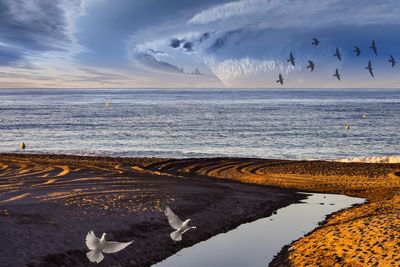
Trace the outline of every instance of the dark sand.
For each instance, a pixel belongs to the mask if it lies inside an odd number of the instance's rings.
[[[177,171],[180,165],[175,163],[170,169],[168,164],[176,161],[167,159],[115,158],[13,154],[1,154],[0,162],[0,266],[148,266],[161,260],[184,248],[217,234],[234,228],[243,223],[270,215],[273,211],[302,199],[305,195],[297,194],[291,189],[284,189],[239,183],[234,181],[212,179],[201,173],[192,172],[182,175]],[[124,250],[116,254],[106,254],[103,262],[97,265],[89,263],[85,255],[87,251],[84,241],[86,233],[93,229],[98,236],[106,231],[108,240],[128,241],[134,239],[134,243]],[[182,219],[189,217],[198,228],[185,234],[183,241],[176,243],[169,238],[170,228],[162,210],[166,205],[170,205]],[[212,164],[214,160],[208,159],[206,164]],[[198,160],[188,160],[191,164]],[[220,159],[214,159],[218,165]]]
[[[335,213],[326,220],[324,224],[302,238],[285,247],[279,255],[270,265],[271,267],[292,266],[347,266],[352,267],[361,266],[400,266],[400,164],[343,163],[320,161],[300,161],[224,158],[214,159],[178,159],[155,163],[143,166],[147,169],[155,171],[172,173],[176,175],[190,176],[195,174],[227,180],[233,180],[242,182],[287,188],[294,188],[305,191],[336,193],[366,198],[368,202],[359,206]]]
[[[336,213],[328,218],[325,223],[304,237],[286,246],[269,266],[399,266],[400,254],[400,164],[379,164],[349,163],[228,158],[187,159],[118,158],[36,155],[22,155],[2,154],[0,160],[0,261],[8,266],[91,266],[85,256],[84,235],[92,228],[96,233],[107,232],[110,240],[115,239],[120,241],[137,240],[131,246],[115,255],[108,255],[99,266],[147,266],[163,259],[183,248],[252,220],[267,216],[277,209],[297,201],[304,197],[292,190],[316,192],[337,193],[367,198],[368,203]],[[174,243],[169,238],[170,228],[162,212],[164,205],[170,205],[182,218],[190,217],[199,228],[188,233],[180,243]]]

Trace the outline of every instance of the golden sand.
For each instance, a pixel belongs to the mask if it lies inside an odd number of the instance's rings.
[[[400,266],[400,164],[383,164],[343,163],[312,161],[290,161],[247,159],[206,159],[204,160],[181,160],[169,161],[148,165],[147,168],[163,172],[167,171],[182,175],[195,173],[202,175],[225,179],[231,179],[247,183],[254,183],[316,192],[337,193],[367,198],[367,202],[362,205],[339,212],[330,217],[324,224],[311,233],[291,244],[288,255],[285,261],[275,262],[272,266]]]
[[[292,243],[286,256],[272,263],[272,266],[400,266],[400,164],[339,163],[335,162],[217,158],[213,159],[131,159],[100,158],[97,165],[97,159],[73,158],[49,159],[49,163],[41,164],[20,156],[9,156],[8,160],[3,160],[0,164],[0,192],[14,192],[3,197],[2,202],[23,201],[25,197],[46,201],[60,201],[68,206],[77,206],[81,208],[99,206],[104,210],[121,208],[145,211],[151,209],[161,210],[160,198],[167,202],[174,201],[174,195],[165,195],[154,197],[155,191],[149,190],[138,190],[132,198],[132,191],[140,182],[127,176],[127,172],[136,172],[135,177],[142,174],[160,175],[196,179],[205,179],[214,178],[281,187],[313,192],[337,193],[366,198],[365,204],[336,213],[317,229],[306,236]],[[35,195],[27,194],[32,186],[36,188]],[[65,164],[69,161],[79,161],[79,165]],[[96,176],[96,170],[102,171],[102,177]],[[129,183],[135,186],[129,189],[124,189]],[[144,178],[148,182],[152,183],[148,178]],[[51,187],[53,192],[47,191]]]

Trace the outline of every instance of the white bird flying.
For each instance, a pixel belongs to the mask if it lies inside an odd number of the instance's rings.
[[[101,239],[97,238],[92,229],[86,236],[86,244],[90,251],[86,253],[88,259],[92,262],[100,263],[104,258],[103,254],[101,253],[115,253],[125,248],[133,242],[133,240],[129,242],[114,242],[106,241],[105,239],[106,233],[103,233]]]
[[[168,207],[166,207],[165,214],[171,227],[176,230],[170,234],[171,239],[175,241],[181,241],[182,239],[182,234],[191,229],[196,229],[196,226],[189,226],[191,219],[187,219],[186,221],[182,222],[177,215],[175,215],[173,211]]]

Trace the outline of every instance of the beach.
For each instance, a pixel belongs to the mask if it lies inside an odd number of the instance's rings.
[[[144,169],[147,165],[166,161],[162,159],[147,159],[135,158],[129,159],[43,155],[4,155],[0,155],[0,233],[1,261],[9,266],[91,266],[85,254],[88,250],[84,242],[87,231],[94,230],[99,237],[103,231],[107,233],[107,240],[134,241],[128,248],[116,254],[108,254],[98,266],[149,266],[175,253],[181,249],[218,234],[232,229],[243,223],[271,215],[275,210],[303,199],[304,195],[298,194],[293,190],[282,189],[253,185],[246,185],[233,181],[221,181],[198,175],[183,176]],[[176,243],[170,239],[169,234],[172,230],[163,212],[167,205],[183,218],[190,218],[198,228],[185,236],[181,242]]]
[[[221,159],[177,160],[166,163],[157,163],[150,166],[153,170],[168,170],[176,174],[194,173],[201,174],[221,179],[235,180],[245,183],[259,184],[284,188],[295,188],[303,191],[316,192],[335,193],[366,198],[367,202],[362,205],[336,213],[329,217],[325,223],[305,237],[298,240],[283,249],[270,266],[397,266],[400,259],[400,164],[350,163],[327,161],[299,161],[277,160],[220,158]]]
[[[149,266],[175,253],[183,248],[207,239],[216,234],[230,230],[245,222],[268,216],[280,208],[299,201],[305,197],[296,191],[337,193],[367,198],[367,203],[332,215],[321,227],[282,250],[271,266],[342,265],[354,266],[366,264],[389,266],[398,260],[399,224],[399,210],[400,164],[341,163],[318,161],[296,161],[228,158],[183,159],[90,157],[55,155],[1,154],[0,159],[0,188],[1,192],[0,209],[2,260],[12,266],[90,266],[85,254],[84,237],[89,230],[95,230],[97,235],[107,231],[109,240],[127,241],[136,240],[129,248],[116,254],[111,254],[98,266]],[[198,228],[186,236],[182,242],[175,243],[168,238],[171,231],[162,209],[168,205],[175,209],[178,214],[190,218]]]

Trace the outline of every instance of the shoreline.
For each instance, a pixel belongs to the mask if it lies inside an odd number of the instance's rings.
[[[145,158],[124,158],[81,156],[37,154],[0,154],[0,163],[6,159],[14,161],[31,159],[31,163],[44,165],[66,163],[73,165],[81,165],[106,171],[107,177],[114,177],[109,172],[122,174],[133,173],[137,176],[151,178],[170,179],[177,183],[189,183],[185,186],[191,187],[190,183],[226,185],[233,187],[236,194],[244,187],[249,186],[254,190],[277,190],[289,194],[293,194],[290,201],[299,201],[295,196],[300,191],[331,193],[336,193],[367,198],[367,202],[354,208],[346,209],[327,217],[324,224],[302,238],[290,244],[294,249],[287,251],[284,247],[270,266],[303,266],[307,264],[353,264],[355,259],[370,264],[378,262],[389,262],[396,259],[393,255],[372,253],[370,248],[362,251],[363,255],[352,246],[361,246],[356,239],[351,239],[351,253],[342,253],[341,249],[347,244],[335,245],[339,243],[335,238],[343,239],[348,238],[350,233],[356,237],[371,234],[394,254],[398,251],[389,244],[398,242],[396,237],[382,241],[382,231],[390,231],[392,224],[398,223],[396,212],[400,211],[399,193],[400,183],[400,164],[352,163],[329,162],[323,161],[306,161],[272,160],[253,158],[195,158],[189,159]],[[229,220],[221,220],[219,229],[209,235],[227,231],[241,224],[271,214],[276,206],[271,209],[271,202],[268,207],[259,208],[241,215],[241,220],[228,224]],[[46,260],[49,265],[55,259],[64,261],[74,257],[83,261],[84,253],[75,251],[52,255],[48,256]],[[236,206],[247,205],[254,208],[254,203],[247,202],[240,193],[234,198]],[[208,238],[204,235],[196,237],[188,243],[185,241],[178,246],[187,246]],[[358,231],[356,226],[350,223],[369,220],[365,227]],[[338,234],[343,225],[351,227],[350,231]],[[393,220],[386,220],[378,219],[390,212]],[[335,233],[332,240],[327,239],[318,241],[324,235],[331,235]],[[152,218],[158,223],[163,220],[159,213]],[[174,254],[174,250],[168,250],[166,256]],[[375,228],[369,229],[370,222],[374,222]],[[129,262],[130,266],[141,266],[134,262]],[[183,210],[189,212],[190,208],[184,206]],[[328,250],[315,249],[324,246]],[[230,207],[229,201],[222,206]],[[387,207],[381,210],[376,206],[383,206]],[[261,196],[258,201],[263,202]],[[119,236],[118,232],[113,236]],[[201,209],[197,208],[201,214]]]
[[[147,159],[130,159],[74,157],[58,156],[4,155],[0,156],[0,233],[4,237],[0,242],[3,260],[10,266],[89,266],[85,254],[87,250],[83,239],[88,231],[93,229],[98,236],[104,231],[111,240],[136,240],[133,244],[125,250],[116,254],[106,255],[105,260],[98,266],[106,266],[118,264],[122,266],[149,266],[171,256],[181,249],[207,239],[217,234],[231,230],[242,224],[270,215],[278,209],[299,201],[307,196],[288,189],[281,189],[256,185],[246,185],[233,181],[222,181],[210,178],[193,176],[185,177],[151,172],[138,168],[137,163],[147,163]],[[169,204],[181,217],[190,217],[200,230],[189,232],[180,243],[175,243],[169,239],[170,227],[161,209]],[[16,241],[11,238],[16,234],[22,238]],[[17,248],[23,256],[13,255]],[[34,247],[29,244],[41,239]],[[8,194],[9,188],[13,189],[12,195]],[[60,244],[59,240],[69,237]],[[209,226],[210,219],[214,223]]]

